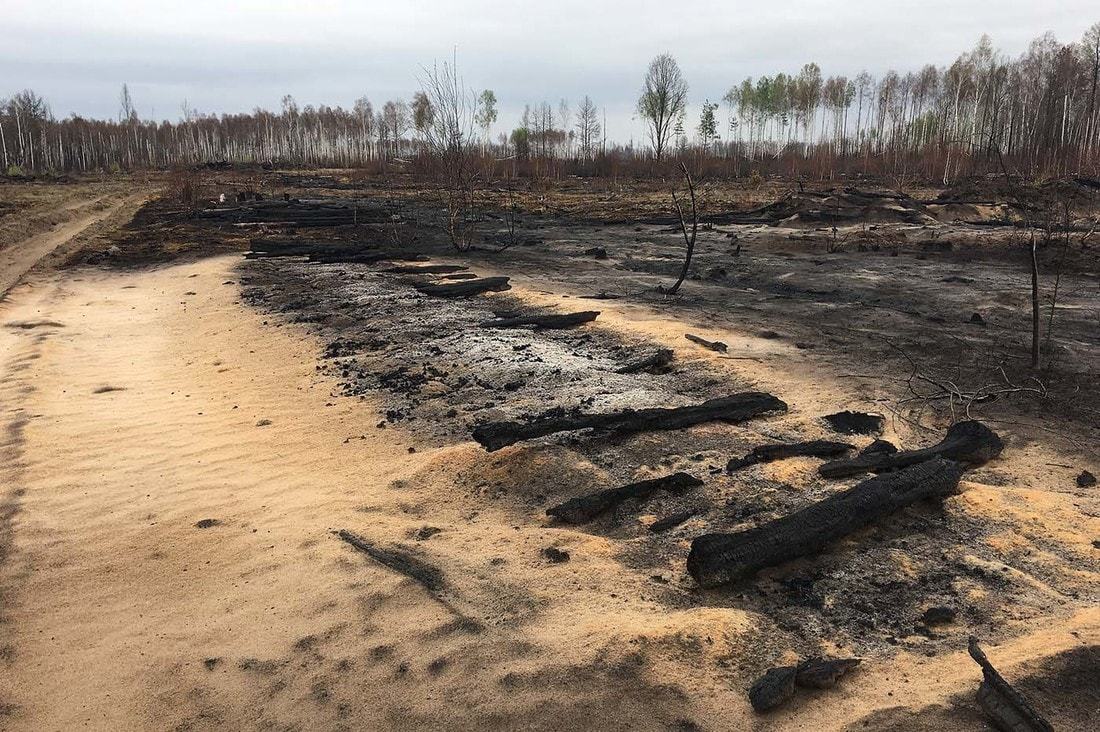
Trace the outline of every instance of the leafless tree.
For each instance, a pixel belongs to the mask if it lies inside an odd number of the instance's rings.
[[[590,97],[586,95],[581,102],[576,115],[576,132],[579,139],[581,156],[585,160],[590,160],[594,155],[597,143],[601,134],[601,126],[598,108]]]
[[[670,296],[676,293],[686,278],[688,273],[696,242],[698,225],[698,218],[695,188],[692,178],[685,163],[681,162],[680,168],[689,192],[691,208],[691,230],[689,234],[682,206],[674,191],[672,195],[675,210],[677,214],[686,249],[684,261],[679,277],[672,287],[665,291]]]
[[[473,188],[478,171],[474,113],[476,109],[476,97],[462,84],[455,63],[444,63],[424,70],[420,81],[423,91],[434,113],[426,131],[426,139],[436,172],[444,191],[448,234],[453,246],[459,251],[468,251],[475,242],[476,213],[473,209]]]
[[[651,61],[644,79],[643,90],[638,100],[637,109],[639,114],[648,124],[650,138],[655,152],[656,160],[661,160],[676,121],[684,112],[686,105],[688,86],[677,63],[670,53],[665,53],[658,56]]]

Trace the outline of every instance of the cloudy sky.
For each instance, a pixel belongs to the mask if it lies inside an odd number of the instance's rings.
[[[630,118],[645,66],[655,54],[668,50],[676,56],[690,85],[692,103],[721,98],[730,85],[747,76],[796,70],[806,61],[817,61],[825,74],[914,70],[925,63],[947,64],[986,32],[1006,55],[1017,56],[1034,37],[1051,30],[1061,41],[1077,40],[1100,16],[1097,0],[1002,0],[993,6],[986,0],[787,0],[783,2],[745,2],[741,0],[685,0],[618,2],[591,0],[359,0],[186,0],[170,3],[154,0],[0,0],[0,97],[28,87],[47,97],[56,115],[116,116],[119,87],[127,82],[142,118],[177,119],[183,99],[202,111],[237,112],[260,106],[275,109],[284,94],[293,94],[301,104],[348,105],[364,94],[378,106],[388,98],[408,98],[418,87],[418,70],[438,59],[449,59],[455,50],[464,80],[472,87],[494,89],[502,105],[498,131],[514,125],[525,103],[573,101],[589,93],[607,112],[611,137],[625,142],[640,136],[641,126]]]

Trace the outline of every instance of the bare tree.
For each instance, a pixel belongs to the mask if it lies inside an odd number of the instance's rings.
[[[448,236],[457,251],[468,251],[474,243],[476,220],[472,202],[473,187],[477,174],[474,112],[478,103],[473,93],[465,88],[458,74],[455,63],[445,63],[423,72],[420,82],[424,93],[434,112],[426,133],[426,139],[436,172],[444,190]]]
[[[637,106],[638,113],[648,124],[651,142],[654,147],[656,159],[661,160],[676,121],[681,117],[685,110],[688,90],[687,84],[675,59],[667,52],[656,57],[649,65],[644,81],[643,90],[639,98]]]
[[[576,115],[576,130],[579,140],[582,159],[588,160],[593,157],[596,144],[601,134],[601,126],[598,108],[590,97],[586,95],[581,102]]]
[[[688,273],[697,237],[698,220],[695,189],[691,176],[685,164],[681,162],[680,167],[689,191],[691,207],[691,231],[689,236],[684,213],[679,200],[674,191],[672,195],[675,210],[678,216],[680,227],[685,243],[686,248],[684,262],[679,277],[672,287],[665,292],[669,295],[675,294],[685,280]]]
[[[137,113],[132,101],[132,98],[128,88],[128,85],[124,83],[121,89],[119,98],[120,102],[119,117],[119,121],[125,123],[133,122],[137,120]]]

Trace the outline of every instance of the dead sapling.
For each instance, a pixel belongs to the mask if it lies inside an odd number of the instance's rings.
[[[680,167],[688,188],[691,206],[691,231],[689,235],[684,212],[679,199],[674,190],[672,197],[686,247],[684,262],[679,277],[672,287],[666,290],[662,286],[657,289],[667,295],[674,295],[682,285],[688,273],[696,242],[698,226],[698,217],[695,187],[691,176],[685,163],[681,162]]]

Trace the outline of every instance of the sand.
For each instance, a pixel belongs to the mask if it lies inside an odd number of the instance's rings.
[[[845,729],[875,713],[904,707],[907,714],[974,692],[978,670],[962,652],[929,658],[911,651],[866,663],[849,684],[766,718],[755,717],[745,702],[742,663],[760,642],[758,619],[745,610],[715,607],[670,608],[653,597],[653,580],[624,567],[608,539],[548,524],[484,493],[484,475],[507,474],[518,491],[556,480],[598,481],[600,470],[552,446],[486,453],[471,442],[431,448],[397,427],[377,428],[381,401],[334,396],[337,385],[315,369],[322,344],[297,327],[280,325],[240,303],[235,256],[130,272],[91,270],[45,273],[15,288],[0,306],[0,399],[3,423],[0,510],[0,727],[13,730],[276,729]],[[1063,650],[1100,643],[1100,611],[1085,611],[1028,628],[990,653],[1008,675],[1018,676]],[[1043,531],[1043,515],[1064,518],[1065,543],[1087,553],[1086,527],[1069,510],[1070,497],[974,484],[953,510],[1001,512]],[[344,528],[430,564],[442,573],[441,585],[429,588],[357,551],[333,534]],[[634,327],[673,344],[683,333],[654,315],[612,306],[601,316],[612,327]],[[816,411],[840,401],[816,381],[797,385],[793,372],[770,376],[791,403]],[[728,341],[735,352],[767,358],[782,346],[732,333],[701,332]],[[542,552],[550,546],[570,553],[569,562],[553,563]],[[662,581],[684,582],[682,566],[670,564]],[[797,462],[771,469],[798,470]]]

